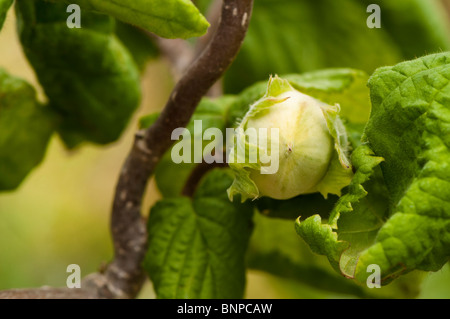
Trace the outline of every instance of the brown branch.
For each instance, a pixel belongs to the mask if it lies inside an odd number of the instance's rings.
[[[450,0],[442,0],[443,8],[444,6],[448,19],[446,20],[450,20]]]
[[[171,134],[174,129],[186,126],[201,99],[223,74],[231,64],[240,49],[248,27],[252,10],[253,0],[224,0],[221,16],[221,21],[214,37],[204,51],[185,73],[174,89],[163,111],[157,121],[148,129],[137,133],[133,146],[123,166],[116,189],[111,218],[111,229],[114,248],[114,259],[106,268],[104,272],[91,274],[83,280],[82,289],[54,288],[24,289],[11,290],[0,292],[0,298],[134,298],[141,289],[145,276],[141,266],[147,247],[147,238],[145,222],[141,215],[141,205],[147,183],[161,157],[172,146]]]
[[[236,56],[243,42],[249,23],[253,4],[253,0],[224,0],[220,24],[214,38],[177,84],[158,120],[148,129],[137,134],[132,150],[123,167],[116,190],[116,195],[114,200],[111,224],[115,255],[113,262],[107,268],[105,273],[110,293],[116,297],[134,297],[139,291],[143,282],[144,276],[141,266],[146,250],[146,227],[141,215],[141,204],[148,180],[161,157],[172,146],[171,134],[174,129],[186,126],[201,99],[229,67]]]
[[[219,26],[221,13],[221,9],[223,5],[223,0],[214,0],[210,5],[207,14],[207,18],[211,25],[207,33],[203,36],[199,38],[195,46],[195,53],[198,55],[205,50],[207,46],[211,41],[217,30]]]

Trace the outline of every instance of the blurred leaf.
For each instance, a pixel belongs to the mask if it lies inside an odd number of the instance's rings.
[[[367,87],[368,75],[361,71],[350,69],[328,69],[298,74],[294,74],[283,76],[295,89],[331,105],[340,104],[340,115],[344,121],[351,145],[354,149],[359,145],[365,124],[369,117],[370,107],[369,91]],[[332,196],[329,200],[325,200],[322,195],[315,195],[301,196],[285,201],[279,201],[268,198],[256,201],[257,206],[267,214],[275,217],[294,218],[300,216],[307,217],[316,212],[323,216],[327,216],[332,209],[336,198]],[[227,116],[227,127],[235,127],[246,114],[251,106],[263,96],[267,89],[267,84],[263,82],[258,82],[237,96],[229,108]]]
[[[4,22],[6,18],[6,15],[9,9],[13,2],[13,0],[0,0],[0,30],[2,29]]]
[[[236,95],[236,99],[232,102],[227,113],[227,127],[236,128],[240,123],[250,108],[250,106],[263,97],[267,90],[267,81],[259,82],[242,91],[240,94]]]
[[[268,218],[257,214],[254,218],[255,226],[250,242],[247,257],[248,266],[253,269],[261,270],[280,277],[291,279],[319,290],[363,298],[413,298],[418,295],[423,273],[411,273],[388,286],[377,289],[372,289],[362,286],[331,271],[325,258],[312,253],[306,244],[294,234],[294,222],[275,218]]]
[[[420,293],[419,298],[428,299],[450,299],[450,265],[448,262],[440,271],[433,273],[428,273],[426,278],[425,278],[421,288],[422,288]]]
[[[145,32],[131,25],[118,21],[116,23],[116,34],[125,47],[129,50],[133,57],[138,67],[142,72],[148,60],[156,58],[159,54],[157,46]]]
[[[149,234],[149,247],[144,264],[145,268],[153,282],[156,291],[159,298],[242,298],[245,285],[245,269],[244,258],[252,228],[251,223],[252,209],[250,205],[242,205],[230,202],[227,197],[226,190],[232,182],[232,178],[227,170],[213,170],[205,177],[199,186],[192,200],[188,198],[180,198],[165,199],[157,203],[151,210],[148,226]]]
[[[190,0],[123,0],[119,2],[112,0],[51,0],[60,2],[73,3],[80,5],[81,9],[91,10],[106,14],[125,22],[144,29],[166,38],[184,38],[197,37],[206,33],[209,23]]]
[[[34,168],[42,161],[50,138],[55,128],[54,118],[47,109],[38,104],[36,97],[36,93],[33,87],[23,80],[8,75],[4,70],[0,69],[0,191],[7,190],[12,190],[18,187],[23,180],[30,172]]]
[[[423,0],[368,1],[348,0],[321,0],[317,1],[301,0],[257,0],[255,4],[251,24],[241,52],[225,78],[225,88],[227,93],[236,93],[255,82],[266,79],[272,74],[300,73],[313,70],[334,67],[348,67],[363,70],[370,73],[377,67],[398,63],[404,59],[450,48],[448,27],[446,27],[435,1]],[[380,3],[382,10],[382,29],[371,29],[366,26],[368,16],[366,3]]]
[[[212,2],[212,0],[193,0],[194,3],[199,10],[201,12],[205,15],[207,13],[208,9],[210,6]]]
[[[55,4],[42,1],[17,0],[18,27],[22,44],[27,57],[35,70],[49,100],[50,106],[61,115],[62,121],[59,131],[67,146],[73,147],[85,140],[100,144],[112,143],[119,137],[139,103],[140,97],[140,84],[138,70],[130,54],[114,35],[114,20],[106,16],[83,12],[83,29],[68,29],[66,23],[67,16],[64,4]]]
[[[271,74],[281,74],[300,73],[320,69],[334,67],[347,67],[359,69],[370,72],[380,65],[392,64],[400,60],[401,56],[395,44],[383,29],[372,30],[366,27],[366,21],[367,17],[366,8],[355,0],[344,0],[340,1],[328,0],[313,1],[303,0],[257,0],[255,4],[251,24],[240,54],[231,68],[227,73],[225,79],[226,92],[235,93],[257,81],[265,79]]]
[[[413,59],[423,55],[450,49],[450,26],[448,23],[444,8],[442,7],[441,0],[398,0],[394,1],[388,0],[363,0],[362,3],[366,7],[370,4],[379,4],[381,11],[382,29],[385,29],[392,39],[394,39],[403,55],[404,59]]]
[[[262,270],[281,277],[293,279],[319,289],[363,297],[364,293],[362,288],[349,281],[342,277],[335,275],[333,272],[327,271],[321,258],[310,253],[308,247],[296,236],[294,228],[294,222],[273,218],[268,218],[255,213],[255,228],[251,239],[247,256],[249,268]]]

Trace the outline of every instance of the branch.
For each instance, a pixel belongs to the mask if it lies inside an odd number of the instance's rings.
[[[194,51],[190,44],[186,41],[181,39],[169,39],[161,38],[147,31],[146,30],[147,35],[156,42],[163,57],[165,57],[169,63],[171,67],[171,71],[175,81],[179,81],[183,74],[194,58]]]
[[[221,21],[214,37],[208,46],[187,71],[175,87],[163,111],[156,122],[148,129],[137,134],[131,151],[123,167],[116,190],[111,221],[111,228],[114,245],[115,258],[106,270],[105,275],[109,292],[115,297],[134,297],[138,293],[145,278],[141,265],[147,248],[147,237],[145,223],[141,216],[141,207],[143,195],[148,181],[161,157],[172,145],[171,135],[173,130],[179,127],[186,127],[200,100],[229,67],[239,51],[248,28],[253,4],[253,0],[224,0],[222,8]]]
[[[15,289],[0,291],[0,299],[93,299],[110,298],[114,297],[110,293],[107,288],[106,278],[101,273],[94,273],[87,276],[81,283],[81,289],[76,288],[70,289],[66,287],[57,288],[47,287],[24,289]]]
[[[89,275],[82,281],[82,289],[54,288],[45,287],[36,289],[15,289],[0,292],[0,298],[42,298],[53,299],[78,298],[82,299],[97,298],[134,298],[140,290],[145,278],[141,265],[147,249],[147,238],[145,222],[141,215],[141,205],[147,183],[161,157],[172,146],[171,134],[174,129],[186,126],[201,99],[229,67],[239,51],[248,28],[253,4],[253,0],[223,0],[221,20],[216,33],[210,43],[203,52],[185,73],[173,90],[165,108],[156,122],[148,129],[137,133],[133,146],[123,166],[116,189],[111,218],[111,229],[114,248],[114,259],[103,272]]]
[[[44,288],[32,289],[15,289],[3,291],[0,292],[0,299],[96,299],[98,298],[92,290],[80,289],[57,288],[43,287]]]

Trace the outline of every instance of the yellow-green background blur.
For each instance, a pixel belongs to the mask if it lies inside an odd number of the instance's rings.
[[[0,193],[0,289],[47,286],[64,286],[67,278],[66,267],[73,263],[81,266],[82,276],[95,271],[112,257],[112,250],[109,232],[109,215],[118,173],[131,145],[138,117],[158,109],[163,106],[173,84],[167,64],[162,59],[149,63],[142,85],[144,96],[141,107],[131,122],[126,132],[119,141],[107,147],[98,147],[86,145],[74,152],[66,151],[58,137],[54,136],[50,144],[43,163],[29,175],[17,191],[9,193]],[[246,298],[311,298],[346,297],[326,294],[287,280],[282,280],[259,272],[249,271]],[[16,34],[14,16],[11,10],[0,35],[0,66],[16,76],[24,78],[38,88],[38,83],[20,48]],[[420,297],[427,298],[450,298],[450,268],[448,264],[443,270],[426,276]],[[160,197],[152,182],[146,195],[145,208]],[[140,295],[144,298],[155,297],[149,281]]]

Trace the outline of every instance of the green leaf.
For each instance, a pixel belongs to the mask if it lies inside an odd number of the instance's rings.
[[[225,92],[230,93],[237,93],[254,83],[265,79],[271,74],[301,73],[319,69],[334,67],[347,67],[359,69],[371,73],[378,67],[393,64],[425,54],[450,49],[449,36],[449,29],[445,24],[445,15],[440,12],[436,0],[382,0],[375,1],[343,0],[338,1],[330,0],[313,1],[305,0],[255,0],[253,16],[249,31],[239,55],[225,77]],[[366,11],[369,3],[377,3],[381,6],[382,29],[371,29],[366,26],[366,21],[369,15]]]
[[[23,80],[13,77],[8,74],[2,69],[0,69],[0,191],[16,189],[30,172],[34,168],[42,161],[50,138],[55,128],[55,120],[47,108],[40,106],[36,99],[36,93],[33,87]]]
[[[4,22],[6,18],[6,15],[13,2],[13,0],[0,0],[0,30],[2,29]]]
[[[366,86],[368,75],[361,71],[350,69],[330,69],[304,73],[298,75],[294,74],[284,76],[294,88],[302,92],[331,105],[340,104],[340,114],[344,119],[349,141],[354,148],[359,145],[362,133],[370,112],[370,104],[369,91]],[[277,200],[269,198],[262,198],[256,201],[258,208],[270,216],[296,219],[300,214],[304,218],[318,212],[323,216],[327,216],[332,209],[336,200],[336,196],[330,196],[330,200],[324,199],[322,195],[313,194],[309,195],[302,195],[289,200]],[[241,121],[251,105],[266,93],[267,87],[266,82],[260,82],[243,91],[232,103],[227,114],[227,127],[234,127]]]
[[[133,26],[119,21],[117,21],[115,30],[116,34],[119,39],[129,51],[132,55],[135,62],[141,71],[144,71],[145,66],[147,62],[151,59],[157,58],[159,54],[157,46],[148,35],[146,35],[144,31]]]
[[[79,29],[68,29],[66,23],[67,15],[65,5],[49,3],[42,1],[17,0],[18,27],[22,44],[27,57],[35,70],[48,98],[51,108],[61,115],[62,120],[59,132],[67,145],[73,147],[85,140],[100,144],[110,143],[118,139],[139,103],[140,97],[140,83],[138,70],[130,54],[114,34],[115,25],[114,20],[106,16],[90,13],[83,13],[83,27]]]
[[[123,0],[119,2],[112,0],[63,0],[67,3],[75,3],[81,6],[81,10],[91,10],[110,15],[122,21],[144,29],[166,38],[184,38],[197,37],[206,33],[209,23],[190,0]],[[56,2],[62,0],[52,0]]]
[[[303,284],[300,289],[305,289],[305,285],[320,291],[338,294],[342,297],[351,296],[362,298],[414,298],[418,295],[423,274],[419,273],[412,273],[396,281],[388,286],[384,286],[379,289],[371,289],[358,285],[353,281],[348,280],[331,270],[327,261],[321,257],[312,253],[306,243],[293,232],[293,222],[274,218],[267,218],[256,214],[254,218],[255,226],[250,242],[247,255],[247,263],[249,268],[265,272]]]
[[[375,174],[375,169],[383,159],[376,157],[367,145],[362,145],[355,150],[352,155],[352,161],[356,171],[351,183],[348,188],[348,193],[339,199],[328,219],[327,223],[323,223],[319,215],[312,216],[304,221],[297,220],[296,229],[298,233],[310,246],[314,252],[327,256],[332,266],[339,272],[348,277],[353,277],[360,252],[373,243],[374,237],[383,224],[386,217],[388,200],[387,191],[383,188],[377,190],[375,185],[383,185],[381,173]],[[368,193],[366,189],[371,190],[367,198]]]
[[[440,53],[389,67],[379,68],[371,78],[369,83],[373,108],[365,133],[365,143],[354,152],[352,159],[357,171],[347,194],[339,200],[327,222],[323,223],[318,216],[297,223],[297,231],[311,246],[314,251],[328,256],[333,266],[345,275],[364,283],[368,276],[367,267],[372,264],[380,265],[382,273],[382,283],[388,283],[400,275],[414,270],[437,271],[447,262],[450,255],[450,177],[448,164],[450,160],[450,125],[450,53]],[[377,166],[380,162],[381,171]]]
[[[376,243],[361,255],[361,265],[357,270],[357,276],[361,274],[360,268],[375,261],[379,262],[384,275],[388,277],[397,271],[408,271],[415,268],[428,271],[437,271],[447,262],[450,255],[450,170],[449,166],[450,160],[450,52],[427,56],[389,68],[381,68],[373,75],[369,83],[373,108],[371,119],[366,128],[367,139],[376,154],[385,158],[382,169],[393,204],[390,218],[379,232]]]
[[[369,92],[367,88],[368,75],[363,71],[352,69],[341,69],[335,68],[315,71],[302,74],[297,74],[287,75],[286,78],[291,84],[295,88],[324,102],[331,105],[340,104],[340,117],[345,119],[346,123],[359,124],[366,124],[369,117],[371,107],[370,104]]]
[[[155,112],[144,116],[139,119],[139,128],[140,130],[149,128],[150,126],[154,124],[154,123],[158,118],[160,114],[159,112]]]
[[[241,205],[229,201],[226,195],[226,189],[231,184],[232,178],[227,170],[213,170],[202,181],[192,199],[186,198],[177,198],[165,199],[157,203],[151,210],[148,225],[149,247],[144,264],[145,268],[153,282],[158,298],[242,298],[245,285],[245,253],[252,228],[252,208],[248,205]]]
[[[378,4],[381,9],[382,29],[386,30],[390,36],[397,44],[405,59],[413,59],[418,56],[426,54],[450,49],[449,25],[446,15],[445,10],[439,0],[398,0],[394,1],[386,0],[363,0],[362,2],[366,8],[369,4]]]

